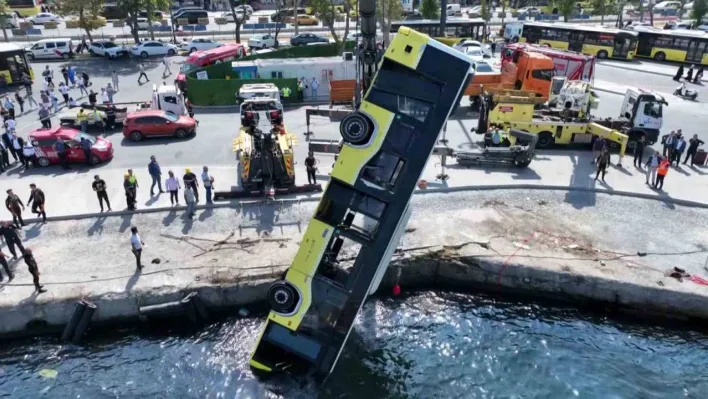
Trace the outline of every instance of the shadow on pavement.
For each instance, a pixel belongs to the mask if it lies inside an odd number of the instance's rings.
[[[591,152],[587,154],[580,154],[568,155],[573,165],[573,170],[570,181],[568,184],[569,187],[582,187],[591,188],[595,187],[594,175],[596,171],[596,167],[592,162],[593,156]],[[594,207],[596,204],[596,196],[595,192],[571,191],[566,192],[565,201],[570,204],[576,209],[582,209],[586,207]]]
[[[119,232],[123,233],[124,232],[130,227],[131,227],[132,223],[133,213],[131,213],[121,217],[122,221],[120,226],[119,228]]]
[[[124,292],[128,293],[131,292],[135,285],[139,279],[141,274],[140,270],[136,268],[136,269],[133,275],[128,279]]]
[[[164,226],[169,226],[176,220],[177,216],[177,211],[178,210],[174,209],[170,211],[169,211],[165,217],[164,217],[162,222]]]
[[[87,231],[88,236],[91,236],[95,234],[102,234],[103,230],[103,225],[105,221],[107,218],[107,216],[99,216],[94,222],[94,223]]]
[[[44,225],[44,223],[35,223],[31,228],[24,231],[24,235],[26,240],[29,240],[37,237],[41,234],[41,230]]]

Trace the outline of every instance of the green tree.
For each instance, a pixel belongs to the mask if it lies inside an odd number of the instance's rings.
[[[8,38],[6,30],[7,26],[7,20],[11,17],[9,16],[10,12],[6,0],[0,0],[0,26],[2,29],[3,34],[5,41],[8,41]]]
[[[378,0],[377,3],[376,16],[382,31],[384,42],[387,46],[390,41],[390,30],[393,21],[400,20],[402,17],[403,9],[401,0]]]
[[[553,7],[558,8],[559,14],[563,16],[565,23],[568,19],[576,8],[576,0],[553,0],[551,3]]]
[[[481,6],[480,12],[480,16],[483,20],[488,22],[491,18],[491,14],[490,9],[488,2],[488,0],[481,0],[480,4]]]
[[[422,0],[420,10],[422,17],[426,19],[431,19],[435,20],[440,18],[440,6],[438,0]]]
[[[248,18],[245,12],[245,7],[239,8],[240,13],[237,13],[237,7],[240,5],[245,5],[247,1],[243,0],[230,0],[229,2],[232,14],[234,18],[235,25],[235,29],[234,33],[236,42],[241,43],[240,35],[242,26],[248,19]]]
[[[118,0],[117,5],[121,8],[126,11],[127,15],[126,21],[131,30],[131,33],[136,44],[139,43],[138,20],[140,11],[147,11],[149,30],[152,38],[154,38],[154,34],[151,27],[153,18],[153,12],[159,10],[167,10],[171,1],[167,0]],[[72,1],[82,1],[80,0],[69,0]],[[85,0],[88,1],[97,1],[95,0]]]
[[[84,29],[88,38],[89,42],[93,42],[91,31],[100,27],[103,26],[103,22],[99,15],[103,5],[103,0],[62,0],[59,4],[59,10],[62,15],[78,15],[78,24],[81,29]]]
[[[593,14],[596,15],[600,15],[601,17],[601,24],[604,24],[604,17],[607,13],[608,6],[612,7],[609,3],[612,1],[611,0],[594,0],[590,3],[593,8]]]
[[[319,18],[323,25],[328,27],[331,35],[335,42],[335,44],[341,48],[343,41],[337,33],[335,29],[335,22],[337,21],[339,13],[335,4],[335,0],[311,0],[309,4],[314,14]],[[351,4],[349,1],[345,1],[343,5],[345,24],[345,30],[344,35],[345,41],[348,34],[350,18]]]
[[[704,17],[708,12],[708,0],[695,0],[693,6],[691,13],[691,18],[696,20],[696,24],[700,24]]]

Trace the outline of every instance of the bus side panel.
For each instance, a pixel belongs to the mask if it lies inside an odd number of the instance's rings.
[[[540,39],[539,42],[540,45],[547,45],[553,48],[565,50],[568,50],[569,44],[568,42],[557,41],[542,39]]]
[[[686,58],[687,53],[685,50],[669,49],[658,47],[653,47],[651,53],[651,58],[654,58],[658,52],[663,52],[666,56],[665,60],[670,61],[680,62],[684,62]]]
[[[603,50],[607,52],[609,58],[613,58],[614,49],[613,47],[607,46],[598,45],[584,44],[582,48],[582,53],[590,55],[598,56],[598,53]]]

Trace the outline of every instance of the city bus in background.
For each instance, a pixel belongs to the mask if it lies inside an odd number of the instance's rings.
[[[611,59],[629,60],[633,59],[637,45],[638,37],[637,32],[612,28],[598,27],[561,23],[526,22],[524,25],[520,42],[544,45],[554,48],[573,51],[595,56],[600,59],[613,58]]]
[[[446,23],[446,27],[445,32],[440,32],[440,20],[415,20],[393,21],[391,24],[390,33],[396,33],[403,26],[408,27],[431,37],[450,46],[454,45],[465,39],[471,39],[481,41],[485,41],[486,24],[484,20],[480,18],[475,19],[449,18]]]
[[[40,5],[41,1],[35,0],[6,0],[7,5],[8,9],[8,13],[15,13],[21,17],[25,17],[32,16],[40,12]]]
[[[32,78],[34,77],[32,68],[26,54],[25,48],[22,47],[14,43],[0,43],[0,74],[8,85],[15,84],[21,84],[23,73],[27,73]]]
[[[175,79],[175,85],[181,90],[185,92],[187,80],[187,74],[197,69],[223,62],[230,62],[246,55],[244,46],[240,44],[227,44],[223,46],[207,50],[192,52],[182,65],[178,74]]]
[[[708,33],[698,30],[667,30],[644,26],[636,26],[631,29],[638,34],[638,42],[636,54],[637,57],[651,58],[660,61],[668,61],[692,63],[697,64],[708,65]]]

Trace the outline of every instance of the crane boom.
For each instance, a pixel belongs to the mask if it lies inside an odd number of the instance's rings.
[[[362,85],[356,88],[355,109],[358,109],[361,102],[362,93],[365,93],[374,77],[376,72],[377,67],[376,62],[377,58],[376,33],[377,33],[376,12],[376,0],[359,0],[359,11],[361,38],[361,47],[358,52],[358,60],[361,71],[361,80],[357,82],[357,86]]]

